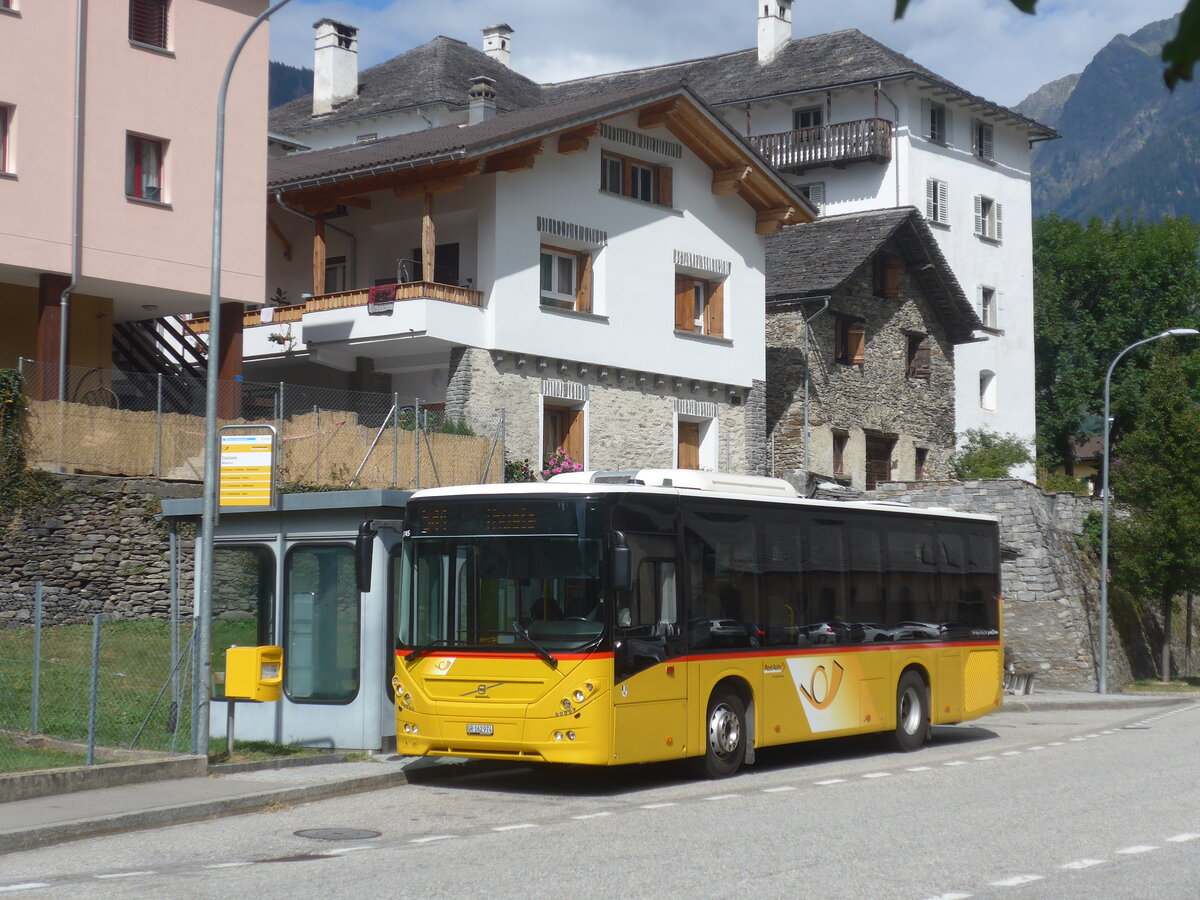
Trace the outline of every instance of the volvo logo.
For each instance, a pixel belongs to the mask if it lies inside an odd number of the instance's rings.
[[[460,695],[461,696],[470,696],[474,695],[479,696],[487,696],[487,692],[493,688],[502,685],[503,682],[490,683],[492,684],[481,683],[474,689]]]

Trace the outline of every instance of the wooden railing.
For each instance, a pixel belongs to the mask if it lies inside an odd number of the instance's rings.
[[[880,163],[891,161],[892,123],[888,120],[873,118],[791,131],[749,137],[748,139],[758,152],[777,169],[786,172],[797,172],[822,166],[842,166],[849,163],[867,161]]]
[[[353,290],[317,295],[307,299],[305,303],[274,307],[271,324],[300,322],[305,313],[362,306],[368,306],[370,293],[367,287]],[[419,299],[430,299],[476,307],[482,306],[483,292],[453,285],[421,281],[396,285],[395,302]],[[260,310],[248,310],[243,313],[243,329],[263,325]],[[205,316],[188,320],[189,328],[198,333],[208,333],[210,320]]]

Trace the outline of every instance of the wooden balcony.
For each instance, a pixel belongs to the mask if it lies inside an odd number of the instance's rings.
[[[306,313],[370,305],[371,292],[368,287],[352,290],[318,295],[307,298],[305,303],[274,307],[270,324],[262,322],[261,310],[248,310],[243,313],[243,329],[267,324],[274,325],[301,321]],[[417,281],[395,285],[395,302],[419,299],[430,299],[480,308],[483,298],[483,292],[457,286],[431,282]],[[201,334],[209,332],[209,318],[205,316],[192,318],[187,324],[194,331]]]
[[[886,163],[891,160],[892,123],[884,119],[867,119],[771,134],[752,136],[747,139],[763,157],[782,173],[799,174],[808,169],[829,166],[841,168],[848,164],[860,162]]]

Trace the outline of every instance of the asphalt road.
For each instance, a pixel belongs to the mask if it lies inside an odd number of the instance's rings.
[[[1200,709],[1191,706],[1152,710],[1082,710],[999,714],[969,725],[936,729],[933,744],[907,756],[885,751],[876,740],[854,739],[759,753],[759,764],[728,781],[697,782],[673,765],[606,770],[516,768],[363,794],[213,821],[93,839],[0,856],[0,895],[120,897],[691,897],[954,898],[981,897],[1200,897]],[[306,829],[351,829],[380,833],[321,841],[294,834]]]

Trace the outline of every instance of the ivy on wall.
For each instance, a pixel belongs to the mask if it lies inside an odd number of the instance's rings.
[[[60,490],[50,474],[39,470],[30,470],[26,464],[26,447],[28,439],[28,410],[24,390],[24,379],[16,369],[0,369],[0,513],[7,515],[25,507],[50,503],[59,497]]]

